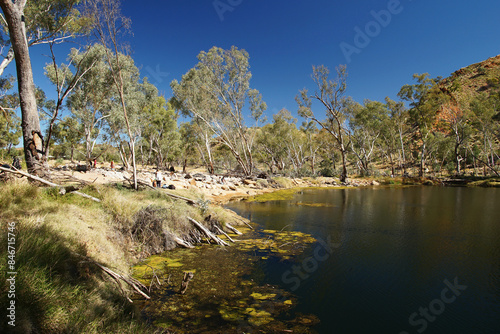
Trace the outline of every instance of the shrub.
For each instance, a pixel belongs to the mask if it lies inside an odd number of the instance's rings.
[[[323,167],[319,172],[320,175],[324,177],[335,177],[335,171],[330,167]]]

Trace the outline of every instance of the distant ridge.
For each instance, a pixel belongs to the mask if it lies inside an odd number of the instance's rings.
[[[497,55],[481,62],[473,64],[458,70],[452,73],[451,76],[440,81],[439,86],[440,90],[450,96],[450,103],[463,109],[468,109],[471,101],[483,92],[489,95],[493,88],[497,88],[500,81],[500,55]]]

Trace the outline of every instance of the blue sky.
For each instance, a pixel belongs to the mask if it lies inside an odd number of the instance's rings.
[[[268,116],[285,107],[295,114],[297,109],[294,98],[301,88],[315,89],[310,76],[313,65],[325,65],[332,70],[340,64],[348,64],[348,94],[361,103],[364,99],[381,100],[388,96],[394,99],[401,86],[412,82],[412,74],[427,72],[434,76],[447,76],[460,68],[500,54],[500,2],[495,0],[459,1],[403,0],[312,1],[216,0],[151,0],[147,2],[124,0],[122,4],[123,13],[132,19],[133,36],[129,40],[135,62],[141,69],[141,74],[148,77],[167,98],[171,96],[170,81],[178,79],[198,62],[196,57],[201,50],[207,50],[214,46],[229,48],[234,45],[249,52],[252,75],[251,86],[259,90],[268,106]],[[41,55],[49,52],[42,46],[31,50],[36,84],[47,90],[53,90],[44,77],[41,67],[49,59]],[[340,46],[348,44],[357,48],[348,61]],[[366,32],[368,28],[369,37],[355,39],[358,31]],[[377,22],[373,12],[380,14],[383,24]],[[60,62],[66,57],[59,55]],[[12,63],[10,71],[15,71]]]

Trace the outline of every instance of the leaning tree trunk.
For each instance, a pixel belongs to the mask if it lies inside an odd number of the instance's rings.
[[[27,1],[18,1],[14,2],[10,0],[0,0],[0,5],[7,21],[11,42],[15,57],[22,121],[23,140],[25,157],[27,168],[30,173],[36,173],[38,168],[42,165],[41,160],[44,155],[43,148],[43,141],[41,136],[40,125],[35,93],[35,89],[29,52],[26,36],[26,29],[24,19],[24,7]]]

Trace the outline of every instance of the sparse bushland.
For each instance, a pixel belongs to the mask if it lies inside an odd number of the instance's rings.
[[[119,285],[86,257],[125,275],[131,274],[131,268],[140,258],[152,254],[146,239],[142,243],[132,236],[132,228],[146,208],[160,208],[163,213],[161,224],[162,230],[179,236],[187,235],[192,227],[187,222],[186,217],[190,216],[201,221],[204,217],[199,209],[153,190],[137,191],[110,186],[88,187],[82,191],[102,199],[100,204],[72,195],[60,195],[55,189],[38,187],[24,182],[0,183],[0,241],[3,246],[0,255],[0,268],[2,277],[0,285],[0,305],[8,305],[7,254],[8,222],[15,222],[16,250],[15,258],[16,282],[16,330],[20,333],[154,333],[155,329],[149,328],[139,317],[136,311],[126,298],[131,292],[126,284]],[[235,223],[235,217],[220,208],[209,205],[206,212],[222,224],[228,222]],[[7,323],[2,320],[0,332],[7,332]],[[197,199],[198,195],[192,191],[192,199]]]

